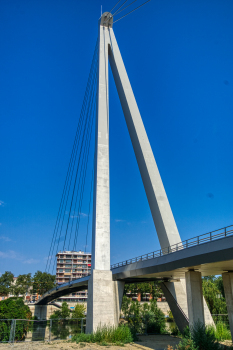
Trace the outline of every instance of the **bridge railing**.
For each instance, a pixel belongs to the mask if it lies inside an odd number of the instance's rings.
[[[111,265],[111,269],[113,269],[131,264],[136,262],[143,261],[151,259],[169,254],[185,249],[205,243],[232,235],[233,235],[233,225],[231,225],[214,231],[191,238],[170,246],[150,253],[139,256],[135,258],[129,259],[122,262]]]

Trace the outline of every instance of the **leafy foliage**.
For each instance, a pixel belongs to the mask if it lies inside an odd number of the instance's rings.
[[[0,325],[0,341],[8,341],[10,336],[11,320],[14,319],[31,319],[32,315],[30,310],[28,306],[24,304],[23,299],[14,297],[13,298],[9,298],[0,302],[0,319],[6,319],[6,321],[2,321]],[[24,340],[28,330],[29,326],[29,322],[16,322],[15,340]]]
[[[191,338],[194,342],[198,348],[200,350],[219,350],[220,348],[219,343],[218,343],[212,328],[208,327],[207,327],[200,322],[197,322],[191,330]]]
[[[72,313],[72,318],[83,318],[85,317],[85,313],[86,309],[84,304],[81,304],[77,303],[73,312]]]
[[[220,275],[217,279],[215,276],[207,276],[209,277],[204,277],[202,281],[203,293],[211,314],[227,314],[227,308],[225,298],[224,290],[223,285],[222,278]]]
[[[0,296],[7,296],[12,290],[12,285],[14,280],[14,276],[11,272],[7,271],[5,273],[1,275],[0,280]]]
[[[28,291],[32,284],[32,280],[31,273],[29,273],[27,274],[19,275],[16,281],[15,285],[12,286],[13,292],[14,295],[17,296],[21,295],[25,295],[27,291]]]
[[[177,345],[176,349],[179,350],[199,350],[199,349],[195,344],[193,340],[188,338],[183,338],[181,342]],[[172,350],[172,347],[169,348]]]
[[[42,295],[49,290],[55,287],[56,283],[55,285],[56,276],[45,272],[37,271],[34,276],[32,280],[32,286],[33,290],[32,291],[33,293],[37,293],[40,295]]]
[[[139,333],[157,333],[162,334],[166,333],[166,322],[165,317],[162,311],[158,308],[155,299],[148,303],[141,304],[137,301],[132,301],[124,295],[122,305],[122,311],[126,320],[127,320],[129,326],[134,332]]]
[[[50,319],[65,319],[70,317],[70,314],[71,312],[67,303],[63,301],[61,309],[57,310],[56,309],[50,317]]]
[[[109,343],[123,344],[132,342],[133,338],[129,327],[125,325],[121,325],[117,327],[103,326],[105,327],[99,327],[95,333],[87,334],[82,333],[74,336],[72,337],[72,341],[73,341],[77,343],[83,342],[92,343],[99,343],[102,345],[106,345]]]
[[[153,282],[145,282],[129,284],[125,284],[125,287],[124,294],[128,294],[131,298],[139,293],[141,293],[142,298],[144,294],[149,292],[153,300],[156,300],[157,298],[162,296],[163,294],[162,290],[161,290],[159,282],[155,282],[157,281]]]

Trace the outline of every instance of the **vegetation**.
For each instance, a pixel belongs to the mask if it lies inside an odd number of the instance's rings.
[[[218,350],[222,349],[222,348],[218,341],[222,340],[231,339],[230,332],[224,323],[217,323],[216,328],[212,326],[206,326],[199,322],[197,322],[191,330],[187,327],[184,333],[183,338],[176,348],[178,350],[187,350],[185,349],[194,350]],[[167,350],[174,350],[170,345]]]
[[[12,286],[12,294],[14,294],[16,296],[22,295],[24,296],[27,292],[31,286],[32,284],[32,280],[31,273],[27,274],[19,275],[16,281],[15,285]]]
[[[129,284],[125,284],[125,287],[124,294],[131,298],[135,296],[139,293],[141,294],[141,298],[143,298],[144,295],[148,293],[150,293],[152,300],[158,300],[156,299],[163,296],[163,293],[160,287],[160,286],[159,282],[155,281],[156,282],[145,282]]]
[[[32,278],[31,273],[19,275],[15,283],[14,282],[14,276],[11,272],[7,271],[0,277],[0,296],[6,296],[12,293],[15,297],[20,295],[23,296],[32,288],[32,293],[37,293],[40,295],[44,294],[47,291],[55,286],[55,282],[56,276],[45,272],[37,271]]]
[[[86,309],[84,305],[85,304],[81,304],[77,303],[75,307],[74,311],[72,311],[72,318],[76,318],[74,319],[80,318],[84,318],[86,317],[85,313]]]
[[[71,311],[69,308],[68,304],[65,302],[63,302],[62,305],[61,309],[57,310],[56,309],[50,317],[50,319],[65,319],[70,317]]]
[[[0,319],[6,319],[0,323],[0,341],[8,341],[10,336],[11,320],[14,319],[26,319],[28,320],[32,318],[31,312],[28,306],[24,304],[23,299],[14,297],[13,298],[9,298],[0,302]],[[15,336],[15,340],[24,340],[26,335],[29,328],[29,322],[16,322]]]
[[[9,294],[11,292],[14,279],[14,275],[11,272],[7,271],[5,273],[1,275],[0,280],[0,296],[5,296]]]
[[[125,320],[127,321],[129,326],[134,332],[139,333],[153,333],[162,334],[166,333],[166,322],[165,317],[162,311],[158,308],[155,299],[148,303],[141,304],[137,301],[132,301],[124,295],[122,305],[122,311],[124,315]]]
[[[203,293],[211,314],[227,314],[227,310],[224,291],[223,285],[222,276],[217,277],[213,276],[203,277],[202,283],[203,289]],[[218,320],[214,317],[215,322]]]
[[[56,283],[55,284],[56,278],[56,276],[45,272],[37,271],[34,276],[32,280],[32,291],[33,293],[37,293],[40,295],[42,295],[49,290],[55,287]]]
[[[117,327],[103,326],[105,327],[99,327],[95,333],[87,334],[82,333],[74,336],[72,337],[72,341],[78,343],[82,342],[93,343],[98,343],[101,345],[107,345],[113,343],[119,345],[132,342],[133,341],[133,337],[131,331],[129,327],[125,325],[121,325]]]

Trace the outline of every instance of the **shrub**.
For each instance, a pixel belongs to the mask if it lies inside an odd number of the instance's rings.
[[[197,322],[191,330],[191,337],[194,342],[198,348],[200,350],[219,350],[220,348],[219,344],[220,343],[216,342],[215,332],[213,331],[213,327],[207,327],[203,324],[201,322]]]
[[[192,339],[187,338],[183,338],[179,344],[177,345],[176,349],[179,350],[199,350],[199,347],[197,347]]]
[[[133,338],[129,327],[124,325],[119,325],[121,326],[115,327],[107,326],[99,327],[95,333],[87,334],[82,333],[74,336],[72,337],[72,341],[79,343],[83,342],[92,343],[119,343],[123,344],[132,342]]]

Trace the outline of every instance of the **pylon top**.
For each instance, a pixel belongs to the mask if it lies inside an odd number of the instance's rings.
[[[110,12],[106,12],[104,13],[103,13],[100,19],[100,25],[103,26],[112,28],[113,24],[113,16]]]

